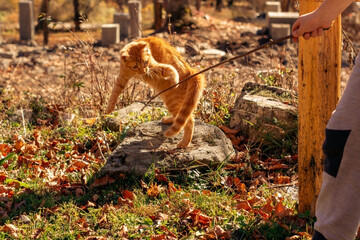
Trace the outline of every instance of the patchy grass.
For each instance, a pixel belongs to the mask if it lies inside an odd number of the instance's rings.
[[[290,156],[280,159],[263,155],[260,150],[246,149],[238,153],[236,157],[217,169],[187,170],[174,173],[161,172],[157,169],[150,170],[146,176],[142,177],[122,175],[115,179],[109,176],[97,179],[96,174],[104,164],[107,157],[123,137],[123,132],[113,132],[105,128],[101,118],[83,118],[77,114],[71,123],[58,121],[62,111],[41,99],[28,97],[24,99],[33,111],[33,118],[27,121],[17,117],[19,105],[4,97],[2,101],[3,112],[0,129],[0,220],[0,238],[5,239],[110,239],[282,239],[291,236],[299,236],[299,239],[306,239],[311,231],[312,219],[305,216],[298,216],[296,210],[296,199],[281,187],[296,187],[296,157]],[[154,116],[141,116],[132,120],[135,124],[161,117],[156,112]],[[222,93],[214,88],[219,100],[213,101],[214,106],[226,100],[226,92]],[[127,128],[133,127],[131,122]]]

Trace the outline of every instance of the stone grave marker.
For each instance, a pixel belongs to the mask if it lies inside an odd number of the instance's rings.
[[[141,26],[142,22],[142,16],[141,12],[142,8],[142,4],[141,1],[136,0],[132,0],[128,2],[128,6],[130,15],[130,38],[137,38],[142,36]]]
[[[34,26],[33,9],[33,5],[32,1],[20,1],[19,4],[19,14],[20,34],[20,40],[31,41],[34,39]]]

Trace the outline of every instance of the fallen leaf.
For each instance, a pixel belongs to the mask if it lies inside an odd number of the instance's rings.
[[[278,202],[274,208],[275,213],[274,213],[276,216],[283,217],[292,215],[292,210],[285,207],[282,203],[283,202],[279,202],[279,204]]]
[[[260,210],[268,214],[271,214],[274,209],[273,204],[272,206],[272,201],[270,200],[268,200],[266,204],[260,208]]]
[[[110,178],[107,174],[106,176],[99,179],[96,179],[91,185],[92,188],[102,187],[115,182],[115,181],[111,176]]]
[[[96,122],[97,118],[86,118],[85,121],[85,123],[91,126]]]
[[[290,177],[289,176],[285,176],[279,175],[281,176],[275,176],[273,182],[273,183],[278,184],[287,184],[291,182],[290,179]]]
[[[119,237],[126,238],[128,237],[128,229],[126,225],[125,225],[121,226],[121,227],[118,233]]]
[[[46,230],[43,229],[37,229],[33,230],[33,231],[30,237],[32,239],[36,239],[40,238],[41,234],[42,233]]]
[[[15,225],[10,224],[6,224],[0,228],[0,231],[4,232],[15,238],[19,238],[18,231],[19,233],[19,229],[14,226]]]
[[[84,195],[84,190],[81,188],[76,188],[75,193],[76,198],[79,198]]]
[[[128,199],[132,201],[135,199],[135,196],[133,192],[127,190],[123,190],[122,193],[122,195],[124,199]]]
[[[130,205],[128,206],[133,207],[134,205],[134,203],[129,199],[125,199],[121,197],[119,197],[117,201],[117,203],[119,206]]]
[[[278,163],[274,165],[273,165],[268,168],[270,170],[275,170],[288,169],[289,167],[289,166],[285,164]]]
[[[76,161],[72,161],[72,165],[75,166],[78,170],[83,169],[89,166],[89,163],[85,162],[81,160],[74,160]]]
[[[224,125],[221,125],[220,128],[224,133],[231,134],[236,134],[240,132],[242,130],[238,129],[232,129]]]
[[[156,174],[156,176],[155,176],[158,181],[161,182],[168,182],[168,179],[164,176],[166,175],[160,174]]]
[[[252,208],[249,202],[245,200],[238,202],[238,204],[236,206],[237,209],[240,210],[244,210],[248,211],[252,210]]]
[[[243,194],[246,194],[247,192],[246,185],[243,183],[241,183],[240,179],[236,177],[236,178],[233,179],[234,184],[236,192]]]
[[[155,183],[156,184],[151,183],[149,189],[147,191],[147,195],[153,197],[158,197],[160,193],[160,189],[158,185]]]
[[[231,239],[231,231],[226,231],[219,226],[218,225],[214,226],[213,234],[214,233],[216,237],[216,239]]]

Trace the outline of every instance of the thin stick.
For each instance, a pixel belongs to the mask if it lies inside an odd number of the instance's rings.
[[[239,58],[244,57],[253,53],[259,50],[269,46],[272,45],[279,43],[288,39],[293,38],[292,34],[287,36],[283,37],[273,41],[271,41],[260,46],[254,49],[242,54],[236,56],[218,63],[214,65],[200,71],[195,74],[192,75],[187,77],[183,80],[178,82],[178,83],[168,88],[161,91],[150,99],[141,110],[142,112],[148,104],[154,99],[163,93],[174,88],[179,85],[185,82],[194,77],[210,70],[224,64],[235,60]]]

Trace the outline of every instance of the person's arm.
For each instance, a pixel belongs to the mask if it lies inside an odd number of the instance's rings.
[[[356,0],[325,0],[318,9],[314,11],[304,15],[300,16],[298,20],[293,24],[292,30],[292,34],[294,37],[293,41],[297,41],[300,36],[303,36],[306,40],[312,37],[322,36],[324,29],[329,28],[335,18],[339,16],[339,14],[347,8],[351,3]]]

